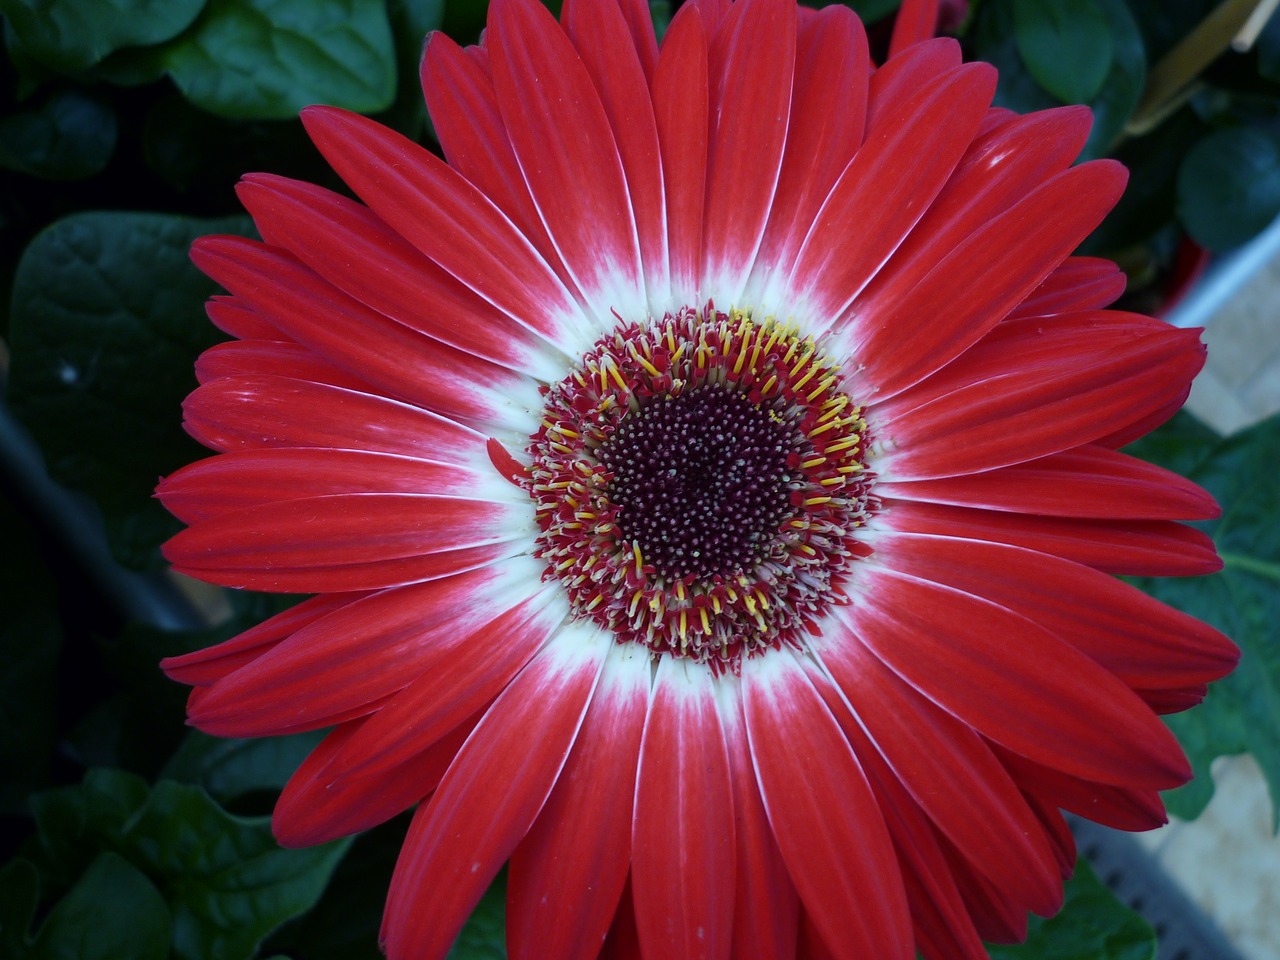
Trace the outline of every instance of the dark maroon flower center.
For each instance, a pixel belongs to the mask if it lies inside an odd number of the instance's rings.
[[[725,575],[761,562],[770,553],[780,524],[792,511],[787,487],[799,478],[787,469],[787,456],[797,448],[798,432],[771,407],[753,404],[739,391],[723,385],[703,385],[674,396],[661,397],[624,419],[597,455],[613,477],[606,492],[618,509],[616,520],[623,537],[638,545],[644,557],[668,580]]]

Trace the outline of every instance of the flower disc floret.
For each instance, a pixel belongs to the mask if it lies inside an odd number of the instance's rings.
[[[747,653],[784,644],[841,598],[840,586],[859,549],[856,533],[875,507],[864,457],[867,427],[861,407],[843,389],[841,372],[816,342],[789,323],[706,306],[620,326],[593,346],[570,375],[547,389],[542,424],[530,443],[530,486],[541,530],[536,553],[565,587],[575,612],[610,630],[618,640],[732,667]]]

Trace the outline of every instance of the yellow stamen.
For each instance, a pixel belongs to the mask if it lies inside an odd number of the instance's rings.
[[[809,370],[802,378],[793,385],[793,389],[798,392],[803,386],[819,372],[819,368],[816,366],[812,366]]]
[[[831,453],[845,450],[858,444],[860,439],[857,435],[844,438],[825,448],[825,453]]]
[[[812,392],[805,397],[806,402],[811,402],[824,392],[830,388],[836,379],[834,375],[829,375],[822,379]]]

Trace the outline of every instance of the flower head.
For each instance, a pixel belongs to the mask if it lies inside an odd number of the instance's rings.
[[[1056,911],[1075,855],[1060,807],[1129,830],[1163,821],[1159,792],[1191,774],[1159,714],[1189,707],[1236,659],[1226,638],[1110,576],[1202,574],[1219,565],[1211,543],[1177,521],[1212,516],[1217,507],[1198,487],[1116,450],[1177,410],[1203,358],[1197,334],[1107,307],[1124,285],[1114,264],[1070,255],[1119,197],[1126,174],[1110,160],[1072,166],[1090,126],[1084,107],[1019,116],[990,107],[995,73],[942,39],[907,45],[873,71],[861,23],[844,7],[799,12],[791,0],[687,3],[658,45],[640,0],[571,0],[559,24],[534,0],[494,0],[484,45],[464,50],[436,34],[423,55],[422,84],[447,162],[375,123],[332,108],[304,114],[315,144],[362,202],[278,176],[249,175],[239,190],[264,240],[205,237],[192,256],[225,289],[208,313],[234,339],[202,355],[185,423],[216,455],[166,478],[159,495],[190,526],[166,546],[175,568],[220,585],[316,595],[227,643],[165,662],[169,675],[192,686],[190,722],[214,735],[257,736],[333,727],[284,790],[273,822],[282,843],[308,844],[354,832],[418,807],[391,884],[382,937],[392,958],[441,958],[496,871],[509,861],[508,939],[513,958],[594,958],[603,950],[657,957],[986,957],[979,939],[1019,939],[1028,913]]]

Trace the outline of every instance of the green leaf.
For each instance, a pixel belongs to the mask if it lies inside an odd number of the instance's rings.
[[[127,47],[159,44],[178,35],[193,22],[205,4],[205,0],[0,0],[0,12],[6,16],[20,40],[26,54],[59,71],[72,73],[85,70],[116,50]]]
[[[255,792],[280,790],[299,765],[323,737],[323,732],[247,740],[215,738],[192,730],[162,772],[165,778],[202,787],[213,797],[224,804]]]
[[[103,852],[96,858],[67,895],[59,901],[39,931],[34,944],[33,956],[45,960],[165,960],[169,953],[170,931],[169,910],[164,898],[148,878],[123,858],[111,852]]]
[[[1105,18],[1111,51],[1108,70],[1097,93],[1086,101],[1093,111],[1093,128],[1081,158],[1086,159],[1107,155],[1139,102],[1146,79],[1146,58],[1142,35],[1124,0],[1090,0]],[[1059,106],[1061,101],[1038,83],[1023,58],[1018,41],[1014,6],[1026,0],[986,0],[976,7],[972,29],[973,58],[993,63],[999,71],[999,82],[995,104],[1022,113]]]
[[[43,873],[57,886],[65,886],[85,870],[98,851],[115,847],[122,827],[147,802],[148,786],[142,778],[122,771],[101,769],[89,771],[80,785],[59,788],[32,795],[29,808],[35,821],[41,856],[39,865]]]
[[[1182,161],[1177,180],[1177,208],[1179,217],[1195,240],[1211,250],[1221,252],[1239,246],[1259,233],[1280,214],[1280,139],[1270,132],[1255,128],[1230,128],[1214,131],[1193,146]]]
[[[226,813],[204,790],[164,779],[151,788],[140,778],[118,771],[92,770],[81,785],[37,794],[32,801],[40,847],[35,858],[56,886],[66,886],[94,865],[105,850],[124,859],[162,892],[172,924],[172,938],[165,941],[178,960],[240,960],[253,955],[264,938],[283,923],[309,910],[318,900],[348,845],[346,840],[304,850],[282,850],[273,838],[268,817],[243,818]],[[132,957],[127,951],[113,956]]]
[[[0,119],[0,167],[50,180],[70,180],[87,178],[101,171],[107,164],[115,149],[117,132],[116,117],[112,107],[102,99],[79,90],[65,90],[53,94],[38,105]]]
[[[1188,474],[1216,497],[1223,508],[1222,517],[1203,526],[1215,541],[1224,562],[1224,570],[1209,577],[1140,580],[1139,585],[1163,601],[1208,622],[1230,636],[1242,650],[1241,664],[1232,675],[1214,685],[1204,703],[1191,711],[1166,718],[1186,750],[1196,772],[1196,781],[1165,796],[1171,813],[1186,820],[1198,816],[1213,794],[1209,766],[1216,756],[1252,752],[1266,777],[1275,811],[1280,800],[1280,645],[1277,641],[1277,626],[1280,622],[1280,476],[1275,469],[1280,460],[1280,419],[1279,415],[1241,433],[1213,444],[1201,436],[1183,456],[1200,461]],[[1149,439],[1132,448],[1141,456],[1161,450]],[[1153,435],[1158,443],[1162,430]]]
[[[247,218],[211,220],[142,213],[80,213],[60,220],[39,234],[23,253],[14,282],[10,333],[11,359],[9,403],[42,448],[50,475],[63,485],[89,494],[102,511],[112,552],[125,563],[140,567],[157,563],[156,547],[179,527],[150,496],[158,477],[201,455],[201,449],[180,429],[180,403],[195,385],[191,366],[196,355],[221,337],[204,316],[203,303],[217,288],[190,264],[187,251],[194,238],[210,232],[249,232]]]
[[[1098,879],[1086,862],[1079,861],[1073,878],[1066,884],[1066,898],[1064,909],[1050,919],[1031,918],[1026,943],[1013,946],[993,946],[988,949],[993,960],[1154,960],[1156,949],[1156,935],[1146,921],[1123,904]]]
[[[286,921],[310,909],[321,895],[334,868],[347,850],[347,840],[297,851],[279,848],[270,831],[269,818],[237,818],[225,812],[202,789],[160,780],[144,808],[128,826],[123,843],[148,873],[165,879],[174,918],[174,954],[183,960],[236,960],[251,955],[265,936]]]
[[[1050,93],[1065,103],[1088,103],[1097,96],[1112,66],[1114,47],[1110,22],[1095,0],[1014,0],[1015,38],[1020,55],[1034,79]]]
[[[395,58],[391,32],[383,0],[311,0],[303,4],[290,0],[218,0],[209,6],[193,28],[160,51],[160,62],[184,95],[200,108],[222,116],[240,119],[288,119],[308,104],[325,103],[364,113],[378,112],[390,106],[395,96]]]

